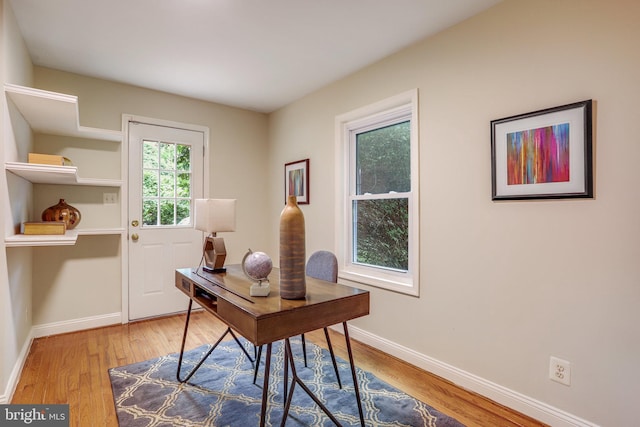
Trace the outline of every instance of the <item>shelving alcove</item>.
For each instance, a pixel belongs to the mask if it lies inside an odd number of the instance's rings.
[[[4,89],[7,101],[11,103],[28,124],[33,133],[98,141],[107,144],[122,144],[122,132],[81,126],[79,120],[78,98],[75,96],[10,84],[5,84]],[[111,187],[118,192],[123,184],[121,177],[110,179],[83,177],[76,166],[58,166],[38,164],[16,161],[6,161],[5,170],[34,184],[82,186],[97,187]],[[114,227],[110,226],[69,230],[64,235],[58,236],[17,234],[5,236],[5,247],[75,245],[78,235],[121,235],[125,232],[120,214],[119,224]]]

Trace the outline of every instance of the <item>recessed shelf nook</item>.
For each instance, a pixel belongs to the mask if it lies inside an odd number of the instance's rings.
[[[4,89],[8,103],[16,109],[28,124],[34,133],[63,136],[118,143],[122,143],[122,131],[117,131],[81,126],[79,120],[78,98],[75,96],[11,84],[5,84]],[[109,179],[80,177],[76,166],[59,166],[12,161],[5,163],[5,170],[34,184],[47,184],[122,188],[123,179]],[[28,235],[18,234],[4,237],[6,247],[75,245],[78,236],[109,235],[122,235],[125,231],[124,227],[97,228],[68,230],[64,235]]]

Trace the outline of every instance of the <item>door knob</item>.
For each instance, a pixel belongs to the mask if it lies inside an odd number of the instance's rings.
[[[139,237],[137,233],[135,233],[131,235],[131,239],[134,241],[138,241]]]
[[[132,226],[134,227],[138,227],[139,223],[139,221],[137,220],[133,220],[131,223]]]

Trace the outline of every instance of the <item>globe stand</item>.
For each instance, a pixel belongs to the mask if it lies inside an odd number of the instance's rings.
[[[253,284],[250,288],[250,296],[263,297],[265,297],[269,295],[270,291],[270,284],[268,280],[267,280],[265,285],[262,280],[258,282]]]
[[[265,252],[253,252],[250,248],[244,256],[242,262],[242,269],[246,276],[255,281],[250,288],[250,296],[261,297],[265,297],[269,295],[270,291],[270,285],[268,277],[272,270],[272,260]]]

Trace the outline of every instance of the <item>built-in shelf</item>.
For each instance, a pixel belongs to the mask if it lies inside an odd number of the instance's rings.
[[[122,138],[122,131],[107,130],[81,126],[79,121],[78,98],[75,96],[9,84],[5,84],[4,88],[8,99],[10,99],[28,123],[34,132],[39,133],[121,142]]]
[[[5,238],[5,243],[6,247],[24,247],[47,246],[54,246],[75,245],[77,240],[78,236],[117,235],[121,235],[126,231],[122,228],[108,228],[106,229],[89,229],[69,230],[63,235],[29,235],[19,234]]]
[[[87,235],[85,236],[94,235],[119,235],[125,232],[125,228],[107,228],[103,229],[83,229],[75,230],[79,236]]]
[[[95,186],[122,187],[122,180],[104,179],[82,178],[78,176],[77,167],[73,166],[60,166],[15,162],[5,162],[5,169],[33,183],[42,184],[79,185]]]
[[[81,126],[79,118],[78,98],[75,96],[10,84],[5,84],[4,88],[10,113],[15,112],[21,115],[34,133],[73,137],[99,141],[122,143],[122,131],[108,130]],[[34,184],[46,184],[84,186],[111,187],[121,188],[123,184],[122,179],[108,179],[79,177],[77,166],[62,166],[17,162],[5,162],[5,170]],[[122,236],[126,231],[123,227],[107,228],[76,229],[69,230],[63,235],[30,235],[18,234],[4,237],[5,247],[63,246],[76,244],[78,236],[94,236],[115,235]]]
[[[78,234],[76,230],[69,230],[63,235],[29,235],[19,234],[5,238],[5,243],[7,247],[40,246],[52,246],[75,245]]]

